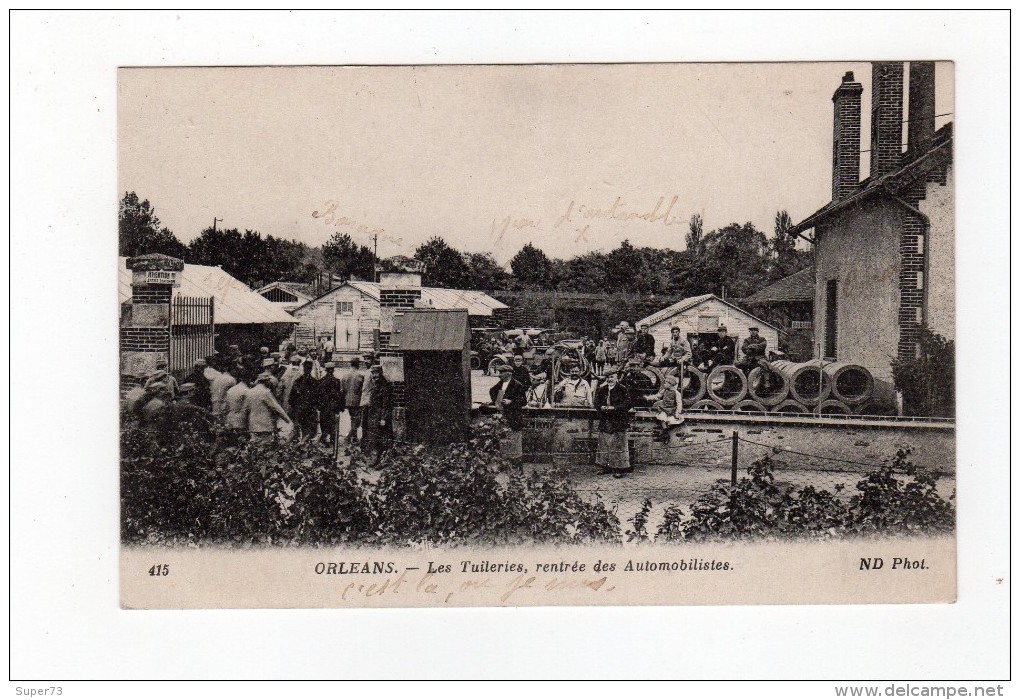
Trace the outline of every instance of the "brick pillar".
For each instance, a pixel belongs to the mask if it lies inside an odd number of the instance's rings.
[[[170,340],[170,305],[173,287],[179,284],[179,277],[183,267],[183,260],[160,254],[149,254],[128,259],[127,266],[132,273],[132,293],[130,314],[123,322],[120,331],[121,376],[122,384],[136,382],[156,369],[156,365],[160,360],[169,362]]]
[[[861,96],[863,92],[863,86],[854,80],[854,72],[847,72],[832,97],[834,105],[833,138],[832,201],[838,201],[844,199],[852,193],[860,182],[860,140],[861,118]]]
[[[402,353],[388,349],[394,326],[394,315],[403,309],[414,309],[422,298],[421,275],[417,273],[381,273],[380,278],[380,313],[379,356],[386,372],[386,362],[383,358],[403,358]],[[405,390],[403,381],[395,381],[387,375],[393,381],[395,410],[394,415],[394,429],[398,436],[403,436],[404,424]]]
[[[903,71],[904,67],[902,62],[874,62],[872,66],[871,141],[870,150],[871,164],[870,171],[871,177],[879,177],[892,171],[899,165],[902,153],[903,127]]]

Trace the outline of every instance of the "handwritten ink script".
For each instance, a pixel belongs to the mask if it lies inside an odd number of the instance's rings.
[[[321,220],[324,224],[355,233],[371,236],[377,236],[381,239],[399,245],[403,245],[403,237],[389,235],[384,228],[370,225],[350,216],[341,213],[338,201],[330,199],[326,201],[321,209],[311,211],[311,218]]]
[[[559,210],[561,214],[551,218],[551,225],[548,229],[543,223],[543,218],[510,214],[491,220],[490,233],[494,242],[501,242],[508,233],[519,232],[558,231],[571,231],[575,236],[575,242],[587,241],[593,224],[602,221],[616,222],[627,224],[635,221],[666,226],[672,226],[684,223],[675,213],[679,200],[679,195],[674,195],[668,200],[661,195],[650,209],[635,209],[620,195],[604,206],[596,206],[573,199]]]
[[[945,602],[955,599],[955,540],[949,536],[898,541],[788,542],[633,546],[578,546],[477,549],[310,548],[200,549],[142,546],[121,549],[122,606],[133,608],[243,607],[401,607],[683,604],[897,602]]]

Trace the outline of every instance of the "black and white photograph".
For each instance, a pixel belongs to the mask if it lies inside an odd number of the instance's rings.
[[[711,545],[809,542],[814,549],[883,537],[908,540],[907,555],[851,557],[856,569],[915,572],[910,594],[926,602],[952,601],[955,522],[953,64],[935,61],[877,61],[868,63],[680,64],[218,68],[123,68],[118,75],[119,254],[122,542],[132,562],[158,548],[235,552],[296,548],[316,549],[315,575],[382,575],[381,586],[460,575],[458,586],[492,584],[484,575],[561,573],[560,564],[528,563],[533,547],[592,546],[616,550],[620,574],[705,572],[701,580],[755,597],[726,572],[748,568]],[[598,591],[601,604],[642,602],[580,558],[547,585]],[[381,547],[429,563],[416,567],[376,554]],[[433,550],[453,558],[440,564],[420,555]],[[166,574],[145,569],[142,586]]]
[[[76,696],[83,680],[684,679],[693,690],[745,693],[740,681],[786,680],[792,697],[1004,695],[1010,586],[1008,86],[1006,13],[930,11],[165,11],[13,12],[11,18],[11,470],[9,492],[12,693]],[[53,339],[67,362],[44,366]]]

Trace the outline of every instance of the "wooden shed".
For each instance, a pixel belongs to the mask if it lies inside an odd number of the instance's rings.
[[[467,310],[404,309],[394,314],[392,335],[386,355],[399,354],[402,360],[405,406],[405,438],[411,442],[446,444],[465,441],[469,436],[471,403],[470,332]]]
[[[350,281],[295,309],[292,313],[297,321],[293,339],[299,348],[310,347],[327,338],[333,340],[336,353],[342,358],[374,350],[385,350],[389,342],[390,330],[383,317],[381,298],[386,286],[377,282]],[[506,305],[479,291],[420,287],[420,280],[416,286],[413,282],[400,288],[400,295],[408,295],[405,300],[414,299],[406,305],[439,310],[464,310],[471,318],[483,325],[491,325],[494,312],[507,308]]]
[[[735,305],[712,294],[705,294],[684,299],[638,321],[637,326],[647,324],[656,342],[656,352],[660,353],[671,337],[671,327],[678,326],[689,341],[698,336],[707,341],[716,334],[720,325],[725,325],[729,336],[735,339],[739,358],[740,343],[749,335],[749,327],[758,327],[760,335],[766,339],[768,351],[776,351],[779,339],[779,328]]]

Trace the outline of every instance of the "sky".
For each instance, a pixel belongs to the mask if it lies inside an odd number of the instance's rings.
[[[785,208],[797,222],[829,201],[831,189],[832,94],[848,69],[862,85],[862,150],[868,150],[871,69],[868,63],[761,63],[490,66],[206,68],[125,68],[118,73],[118,189],[149,200],[162,222],[186,243],[219,218],[218,227],[250,229],[319,246],[338,230],[371,247],[377,234],[379,256],[407,255],[434,234],[465,252],[491,252],[503,264],[529,241],[556,258],[615,248],[626,238],[634,245],[682,249],[691,214],[701,214],[706,232],[733,222],[750,222],[771,235],[775,212]],[[953,64],[939,63],[936,72],[936,114],[953,113]],[[861,172],[866,177],[869,158],[863,153]],[[955,118],[938,117],[936,128]]]

